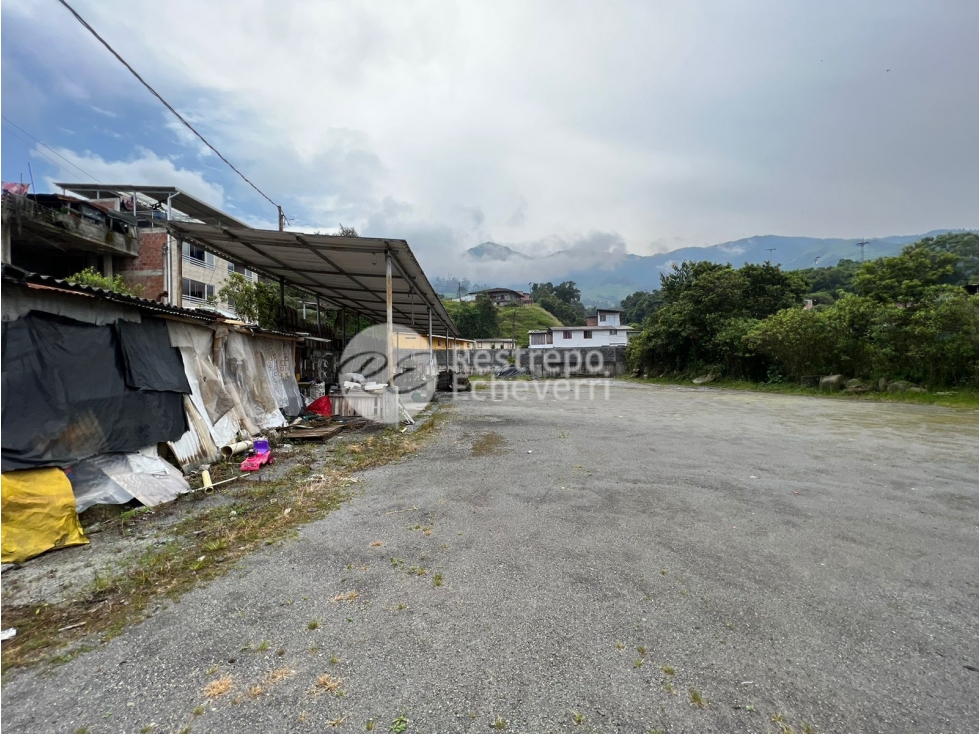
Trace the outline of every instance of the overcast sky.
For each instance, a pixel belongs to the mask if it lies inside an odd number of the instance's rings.
[[[301,227],[334,230],[340,221],[364,234],[408,239],[429,275],[479,275],[460,253],[488,239],[534,255],[574,246],[599,258],[627,251],[642,254],[763,234],[860,237],[979,227],[979,3],[974,0],[827,2],[776,0],[588,2],[308,2],[225,0],[112,3],[76,0],[72,4],[92,25]],[[64,159],[99,181],[175,184],[256,225],[275,226],[275,211],[209,154],[54,0],[4,0],[2,7],[2,100],[3,122],[3,180],[27,178],[30,161],[39,190],[55,179],[91,180]]]

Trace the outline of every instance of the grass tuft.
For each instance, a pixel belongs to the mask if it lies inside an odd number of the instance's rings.
[[[689,700],[691,705],[700,708],[705,708],[708,704],[700,692],[692,688],[689,691]]]
[[[204,695],[213,698],[219,697],[230,691],[232,687],[232,680],[230,676],[224,675],[207,684],[203,690]]]
[[[327,673],[325,673],[317,678],[315,685],[315,690],[322,692],[330,692],[338,695],[340,691],[340,686],[342,683],[342,679],[333,676]]]
[[[275,684],[292,676],[296,672],[289,668],[284,667],[272,671],[265,676],[263,680],[266,684]]]

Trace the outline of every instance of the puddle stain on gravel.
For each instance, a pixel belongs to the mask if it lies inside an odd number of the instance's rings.
[[[471,456],[477,457],[498,455],[503,453],[504,441],[502,436],[494,432],[491,432],[477,436],[473,441],[471,451]]]

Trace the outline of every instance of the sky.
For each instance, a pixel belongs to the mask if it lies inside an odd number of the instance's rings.
[[[228,0],[111,3],[75,0],[71,3],[154,87],[285,211],[295,229],[326,232],[353,225],[362,235],[406,238],[428,274],[480,278],[482,265],[465,256],[465,249],[489,240],[535,256],[571,250],[580,264],[600,266],[632,253],[641,255],[765,234],[826,237],[872,237],[949,228],[979,228],[979,53],[979,1],[960,0],[866,2],[793,0],[435,2],[398,0],[315,2]],[[175,185],[256,226],[276,227],[276,211],[194,138],[56,0],[4,0],[2,7],[2,180],[33,180],[39,192],[62,180]]]

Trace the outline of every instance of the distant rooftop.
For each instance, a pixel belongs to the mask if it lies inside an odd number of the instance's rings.
[[[217,226],[230,226],[238,228],[251,228],[247,224],[176,187],[126,184],[55,183],[56,186],[72,193],[92,199],[111,198],[128,198],[134,194],[138,194],[165,206],[169,201],[175,209],[183,214],[206,224]]]

